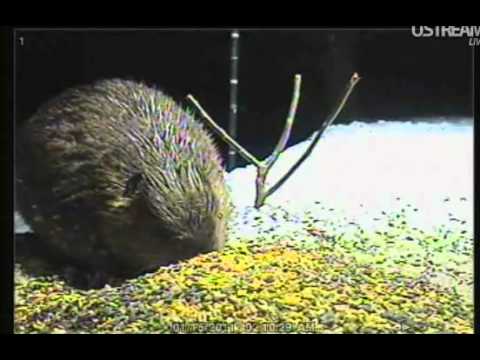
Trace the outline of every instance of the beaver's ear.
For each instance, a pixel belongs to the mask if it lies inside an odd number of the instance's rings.
[[[126,181],[125,188],[123,195],[125,197],[129,197],[135,194],[141,181],[143,180],[143,174],[141,173],[137,173],[133,175]]]

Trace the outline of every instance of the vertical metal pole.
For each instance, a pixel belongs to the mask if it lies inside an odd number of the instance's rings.
[[[229,135],[235,140],[237,136],[237,114],[238,108],[237,104],[238,92],[238,67],[239,51],[238,47],[239,39],[239,31],[235,29],[231,32],[231,52],[230,63],[231,67],[230,76],[230,102],[229,131]],[[231,171],[235,166],[236,158],[236,154],[234,148],[230,146],[228,154],[228,170]]]

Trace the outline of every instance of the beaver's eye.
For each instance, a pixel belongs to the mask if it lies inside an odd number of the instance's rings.
[[[136,173],[131,177],[127,180],[124,191],[123,196],[128,197],[128,196],[132,196],[136,191],[140,182],[143,178],[142,173]]]

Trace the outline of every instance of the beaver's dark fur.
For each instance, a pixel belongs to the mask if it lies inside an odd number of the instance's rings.
[[[47,247],[69,261],[87,269],[110,273],[135,274],[199,254],[221,248],[225,241],[229,204],[220,156],[210,136],[189,111],[183,109],[164,93],[140,83],[122,80],[104,80],[91,85],[70,89],[43,106],[16,133],[16,190],[17,206],[26,221]]]

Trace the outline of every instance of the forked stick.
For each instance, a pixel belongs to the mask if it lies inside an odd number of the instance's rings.
[[[314,148],[320,139],[327,127],[330,126],[340,113],[344,107],[353,89],[360,79],[361,79],[357,73],[354,73],[346,86],[344,95],[338,99],[336,108],[334,109],[323,123],[307,149],[297,162],[293,165],[281,179],[266,192],[265,197],[267,197],[274,193],[298,168],[306,159],[312,152]]]
[[[295,118],[296,110],[298,105],[300,94],[301,76],[297,74],[294,81],[294,90],[288,116],[281,136],[272,154],[264,161],[260,161],[239,144],[232,138],[219,126],[214,121],[206,112],[191,94],[186,97],[194,104],[208,124],[221,138],[235,149],[240,156],[250,163],[256,166],[257,170],[255,208],[260,208],[264,203],[267,197],[271,195],[280,188],[312,152],[325,130],[337,117],[344,107],[353,89],[360,79],[357,73],[354,73],[347,84],[344,95],[339,100],[336,107],[322,125],[307,149],[300,158],[277,183],[267,190],[265,184],[268,173],[283,151],[288,141]]]

